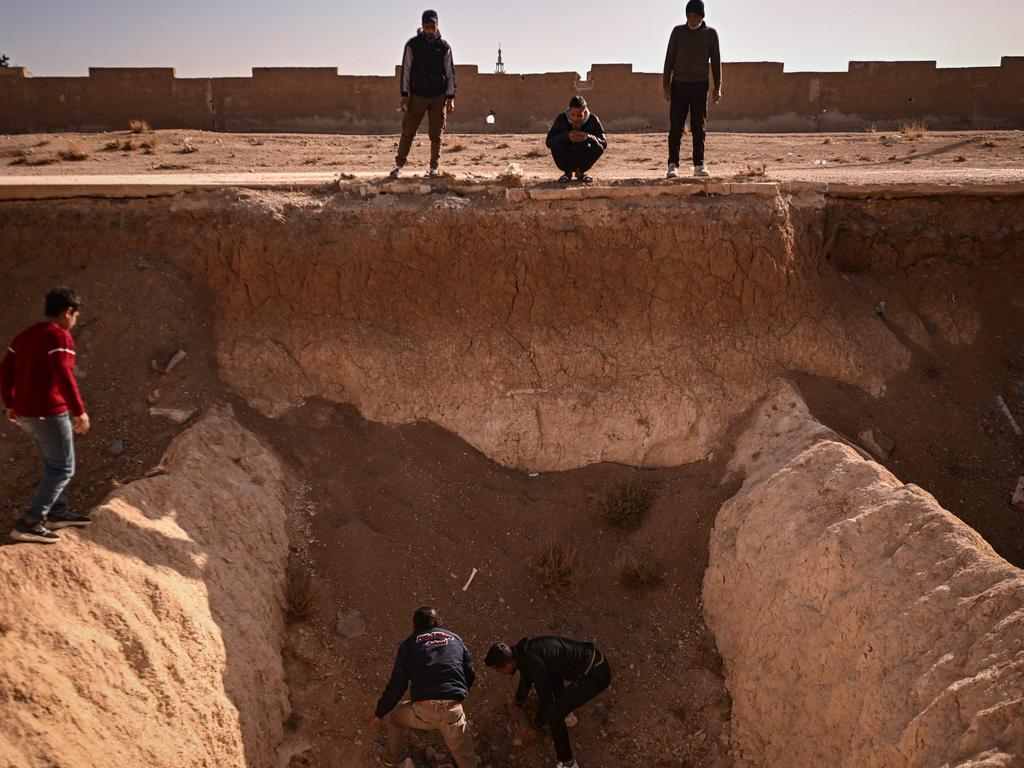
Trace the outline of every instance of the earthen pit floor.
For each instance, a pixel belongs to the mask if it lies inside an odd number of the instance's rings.
[[[260,133],[221,133],[181,130],[160,130],[151,135],[136,135],[126,131],[96,133],[49,133],[0,136],[0,176],[111,174],[322,172],[325,179],[346,173],[382,175],[392,169],[398,136],[394,134],[368,135]],[[1024,181],[1024,131],[927,132],[915,139],[892,132],[785,134],[716,133],[712,124],[708,142],[708,168],[716,178],[747,174],[762,162],[768,179],[863,183],[922,182],[955,184]],[[480,134],[446,135],[441,168],[461,178],[493,178],[513,162],[521,167],[528,181],[551,180],[558,176],[540,134]],[[661,178],[665,167],[666,139],[665,133],[611,134],[609,150],[592,172],[598,181],[628,178]],[[418,136],[408,164],[408,175],[421,175],[426,169],[429,143],[425,135]],[[58,154],[74,143],[86,151],[89,157],[80,161],[61,160]],[[103,149],[108,143],[130,141],[137,147],[129,151]],[[690,147],[690,136],[683,138],[684,171]],[[156,142],[150,151],[138,146],[149,138]],[[182,153],[186,139],[196,152]]]

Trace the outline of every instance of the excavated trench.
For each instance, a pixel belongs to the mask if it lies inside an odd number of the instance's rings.
[[[593,638],[614,661],[616,684],[581,720],[577,736],[584,765],[1012,766],[1024,759],[1024,589],[1021,511],[1010,504],[1024,452],[1007,414],[1024,421],[1024,198],[946,195],[895,200],[840,198],[809,189],[742,195],[543,201],[454,190],[419,196],[223,192],[151,200],[0,203],[5,292],[0,322],[10,336],[50,282],[71,283],[92,300],[78,339],[99,433],[81,446],[83,492],[96,504],[117,480],[124,483],[97,512],[98,524],[54,551],[0,549],[0,583],[11,604],[0,625],[1,757],[11,765],[350,766],[367,764],[380,738],[364,726],[413,607],[434,602],[480,657],[492,641],[551,631]],[[506,685],[483,673],[470,710],[485,763],[496,767],[545,765],[551,745],[522,744],[505,723]],[[599,515],[611,488],[639,481],[652,495],[651,512],[636,530],[617,530]],[[580,563],[564,587],[545,586],[536,570],[544,549],[573,545]],[[0,455],[19,493],[32,485],[32,460],[8,432]],[[152,403],[203,411],[159,458],[178,429],[148,415]],[[150,358],[179,347],[190,353],[184,366],[165,376],[146,369]],[[445,763],[422,738],[412,744],[417,764]],[[640,590],[628,585],[639,564],[657,575]],[[12,663],[40,649],[52,655],[50,665]],[[106,441],[118,438],[130,450],[114,458]],[[346,637],[339,615],[365,626]],[[58,739],[46,722],[56,716],[66,724]]]

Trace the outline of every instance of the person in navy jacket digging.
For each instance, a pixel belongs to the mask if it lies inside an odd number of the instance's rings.
[[[413,633],[400,645],[390,679],[377,704],[370,727],[378,726],[381,720],[386,720],[388,752],[385,765],[397,765],[403,757],[404,728],[439,731],[459,768],[476,768],[479,764],[462,704],[474,682],[476,675],[470,653],[458,635],[442,626],[437,610],[422,606],[413,613]],[[411,682],[409,700],[401,700]]]

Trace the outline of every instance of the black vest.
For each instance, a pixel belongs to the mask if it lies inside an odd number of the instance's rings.
[[[413,59],[410,75],[410,93],[417,96],[432,97],[445,95],[447,86],[444,62],[450,47],[448,43],[439,37],[429,40],[421,33],[409,41]]]

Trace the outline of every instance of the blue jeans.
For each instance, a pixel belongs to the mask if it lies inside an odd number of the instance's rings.
[[[43,476],[35,495],[23,518],[28,522],[45,522],[51,513],[61,514],[68,511],[68,485],[75,472],[75,462],[72,421],[68,412],[60,415],[46,418],[18,417],[18,423],[31,437],[43,460]]]

